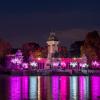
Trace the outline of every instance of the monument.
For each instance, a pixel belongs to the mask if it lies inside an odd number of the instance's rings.
[[[46,69],[50,69],[48,68],[53,67],[53,63],[58,60],[59,52],[58,53],[58,48],[59,42],[56,36],[55,37],[55,33],[52,32],[52,34],[51,32],[47,41],[48,48],[48,52],[46,66],[45,64]]]

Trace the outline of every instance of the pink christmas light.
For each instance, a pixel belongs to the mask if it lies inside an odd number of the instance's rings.
[[[28,69],[28,63],[22,63],[22,67],[26,69]]]
[[[92,65],[95,66],[99,66],[100,64],[96,61],[92,61]]]
[[[61,66],[66,67],[66,63],[65,62],[61,62]]]
[[[11,63],[19,65],[23,62],[21,60],[17,58],[13,58],[12,60],[11,58]]]
[[[53,66],[59,66],[59,62],[53,62]]]

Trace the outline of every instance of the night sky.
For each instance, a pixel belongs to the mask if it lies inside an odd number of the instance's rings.
[[[65,46],[69,46],[72,42],[84,39],[87,32],[95,30],[100,31],[100,0],[55,0],[49,0],[51,1],[45,0],[47,1],[39,0],[33,0],[32,2],[28,0],[27,1],[23,0],[25,1],[19,0],[21,1],[15,0],[14,0],[10,2],[9,0],[5,1],[6,0],[0,0],[0,37],[10,42],[15,47],[20,47],[23,43],[31,41],[34,41],[42,45],[46,45],[46,41],[50,32],[56,32],[57,37],[58,37],[61,42],[61,44]]]

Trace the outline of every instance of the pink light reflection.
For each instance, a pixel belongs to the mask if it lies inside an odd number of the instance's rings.
[[[70,96],[69,87],[69,77],[65,76],[61,76],[60,79],[60,100],[67,100],[65,99],[69,100],[69,94]]]
[[[100,96],[100,77],[98,76],[92,76],[91,79],[91,96],[92,94],[91,98],[92,96],[91,100],[99,100],[98,96],[99,98]]]
[[[28,99],[28,85],[29,87],[28,83],[29,81],[27,80],[29,80],[28,76],[25,76],[21,77],[21,79],[22,83],[21,81],[22,89],[22,99],[26,99],[24,100]]]
[[[85,92],[84,87],[85,87],[84,84],[85,86],[84,81],[84,76],[80,76],[79,79],[79,100],[84,100],[84,90]]]
[[[53,76],[52,79],[52,94],[53,100],[58,100],[59,99],[58,95],[59,97],[59,76]]]
[[[10,93],[10,100],[21,100],[21,78],[19,77],[10,77],[10,91],[9,89]]]

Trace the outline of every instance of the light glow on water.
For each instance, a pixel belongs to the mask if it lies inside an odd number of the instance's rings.
[[[91,100],[100,100],[100,77],[96,76],[92,76],[94,77],[91,77],[91,93],[92,95]]]
[[[41,100],[41,93],[40,82],[40,76],[38,76],[38,100]]]
[[[78,98],[78,85],[77,76],[71,76],[70,79],[70,100],[77,100]]]
[[[88,100],[89,98],[89,78],[86,76],[79,76],[79,100]]]
[[[30,99],[36,99],[37,97],[37,77],[35,76],[30,76]]]
[[[12,100],[20,100],[21,98],[21,78],[19,77],[12,77],[8,78],[10,79],[10,88],[9,92],[10,90],[10,95],[9,99]]]
[[[99,100],[100,96],[100,77],[98,76],[17,76],[19,77],[13,76],[7,76],[6,78],[1,76],[0,76],[0,100],[5,100],[1,98],[4,98],[4,94],[6,99],[7,100]]]
[[[66,100],[67,88],[67,78],[66,80],[67,77],[66,76],[62,76],[61,78],[60,76],[60,99],[62,100]]]
[[[28,99],[29,98],[28,95],[28,91],[29,87],[28,89],[29,83],[29,77],[27,76],[23,76],[21,79],[21,86],[23,91],[22,92],[23,96],[22,94],[22,99]]]
[[[53,100],[58,100],[59,99],[58,95],[59,97],[59,76],[53,76],[52,79],[52,92]]]

